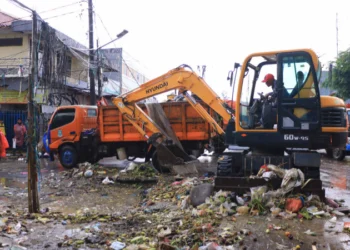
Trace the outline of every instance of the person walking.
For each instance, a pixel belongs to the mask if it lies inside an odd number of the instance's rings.
[[[22,123],[22,119],[20,118],[18,118],[17,122],[14,126],[14,137],[16,146],[15,151],[15,152],[18,150],[25,150],[25,136],[27,132],[25,125]],[[22,153],[21,154],[22,156]]]

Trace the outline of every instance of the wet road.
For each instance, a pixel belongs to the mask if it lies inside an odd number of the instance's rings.
[[[139,200],[138,195],[140,191],[137,186],[123,185],[111,186],[113,185],[102,185],[101,182],[104,177],[94,176],[94,181],[90,178],[74,178],[67,176],[68,172],[57,162],[51,162],[47,159],[41,159],[41,167],[40,171],[41,175],[38,178],[39,194],[41,207],[50,207],[51,211],[59,211],[65,214],[73,213],[81,209],[88,208],[101,213],[108,213],[112,211],[122,211],[138,204]],[[27,196],[27,178],[28,172],[26,163],[22,161],[8,161],[6,162],[0,162],[0,205],[15,204],[18,208],[26,208],[26,200],[22,198]],[[113,176],[113,173],[108,172],[108,176]]]
[[[323,156],[321,167],[321,179],[326,190],[326,196],[331,198],[340,199],[344,199],[347,206],[350,206],[350,157],[346,157],[343,161],[339,162],[328,158]]]
[[[258,243],[246,242],[247,249],[276,249],[276,245],[279,249],[291,249],[291,247],[303,242],[301,249],[311,249],[312,242],[317,242],[317,249],[350,249],[350,238],[348,234],[342,233],[342,227],[337,229],[329,226],[328,222],[329,218],[324,218],[314,219],[310,221],[288,220],[279,219],[263,216],[255,217],[241,216],[234,225],[229,220],[226,224],[234,229],[246,228],[252,231],[258,238]],[[44,191],[40,194],[42,207],[50,206],[53,210],[60,210],[67,213],[72,213],[83,207],[94,208],[103,211],[110,212],[117,211],[123,208],[124,204],[129,208],[138,203],[137,194],[138,190],[137,187],[117,187],[113,186],[103,187],[102,195],[99,193],[92,194],[96,186],[92,187],[89,183],[85,183],[83,191],[74,195],[70,194],[66,194],[62,196],[50,196],[52,191],[52,194],[57,194],[57,190],[49,190]],[[335,161],[322,156],[321,176],[327,197],[335,199],[345,199],[345,205],[350,206],[350,157],[341,162]],[[14,161],[12,162],[0,162],[0,205],[13,201],[18,204],[17,200],[25,201],[26,190],[27,166],[25,162]],[[51,163],[46,159],[41,160],[41,174],[44,180],[58,174],[62,173],[63,167],[56,163]],[[288,225],[286,230],[291,231],[294,237],[293,242],[284,236],[284,230],[277,231],[273,231],[267,236],[265,232],[270,224],[284,226]],[[309,229],[317,234],[317,236],[310,236],[303,233]],[[350,221],[348,216],[336,218],[338,222],[346,221]],[[2,196],[3,192],[9,193],[13,192],[14,196]],[[59,184],[65,187],[69,185],[69,179],[67,182]],[[105,206],[99,206],[102,202]],[[74,191],[74,186],[70,190]],[[17,191],[22,189],[22,193]],[[255,225],[250,223],[255,221]]]

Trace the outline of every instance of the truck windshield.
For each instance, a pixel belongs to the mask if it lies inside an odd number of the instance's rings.
[[[50,129],[54,129],[63,126],[70,123],[74,121],[75,115],[75,109],[73,108],[71,109],[64,109],[58,110],[52,120]]]

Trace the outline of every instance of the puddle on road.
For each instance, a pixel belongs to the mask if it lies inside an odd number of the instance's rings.
[[[344,205],[350,207],[350,190],[345,190],[337,188],[325,188],[326,193],[326,197],[333,199],[341,200],[339,199],[341,199],[345,201]]]
[[[4,177],[0,177],[0,186],[2,187],[19,188],[23,188],[23,189],[27,188],[27,183],[26,179],[20,179],[22,180],[8,178]]]
[[[82,193],[80,192],[76,194],[72,193],[69,197],[61,197],[53,196],[51,202],[45,203],[44,207],[45,206],[50,207],[50,210],[53,211],[61,212],[65,215],[75,213],[79,210],[82,211],[87,208],[89,212],[106,213],[112,213],[116,211],[120,211],[121,212],[129,209],[135,206],[140,202],[140,198],[138,195],[134,195],[137,190],[130,190],[130,188],[122,188],[115,186],[110,186],[108,190],[102,191],[104,194],[97,192],[92,192]]]
[[[350,188],[350,169],[348,161],[335,161],[330,159],[324,158],[323,160],[322,158],[321,171],[321,178],[324,187],[337,188],[337,189],[346,190]]]

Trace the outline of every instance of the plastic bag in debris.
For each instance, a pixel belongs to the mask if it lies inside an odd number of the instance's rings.
[[[216,192],[213,198],[214,198],[214,200],[219,198],[220,197],[225,197],[225,199],[228,195],[228,193],[224,191],[220,190],[217,192]]]
[[[262,201],[264,204],[271,203],[269,202],[274,200],[272,199],[276,199],[281,197],[285,195],[285,191],[282,189],[279,189],[275,190],[269,191],[263,194],[262,197]]]
[[[237,204],[232,202],[233,203],[229,203],[226,201],[222,204],[224,208],[228,211],[230,211],[232,208],[237,207]]]
[[[117,241],[116,241],[112,243],[110,247],[111,248],[114,250],[119,250],[123,249],[126,245],[127,244]]]
[[[299,169],[291,168],[293,169],[286,170],[285,175],[283,179],[281,184],[281,188],[283,189],[287,192],[291,191],[294,187],[300,186],[304,184],[305,176],[304,178],[304,173]]]
[[[285,204],[285,209],[288,211],[295,213],[299,211],[303,206],[303,201],[299,198],[287,198]]]
[[[265,172],[262,174],[262,178],[263,178],[267,181],[268,181],[277,177],[277,176],[274,172],[270,171],[269,172]]]
[[[236,200],[239,205],[243,206],[245,203],[244,199],[236,195]]]
[[[127,172],[132,171],[139,165],[133,162],[130,162],[126,168],[126,170]]]
[[[225,249],[217,244],[218,243],[213,242],[209,242],[211,243],[207,243],[207,245],[199,247],[198,249],[201,250],[223,250]]]
[[[213,157],[212,156],[208,156],[202,155],[198,157],[197,160],[201,163],[211,163],[213,161]]]
[[[268,188],[266,187],[268,186],[257,186],[259,187],[254,187],[250,188],[251,193],[251,197],[252,201],[254,199],[260,199],[264,193],[266,193]]]
[[[215,151],[208,152],[210,151],[208,149],[204,149],[204,151],[202,155],[208,156],[212,156],[213,155]]]
[[[261,166],[261,167],[257,175],[260,176],[264,175],[262,174],[264,173],[272,171],[273,172],[280,178],[283,178],[285,175],[286,170],[283,169],[278,166],[272,165],[273,164],[269,164],[265,165]]]
[[[103,185],[104,183],[105,185],[115,183],[107,177],[102,181]]]

